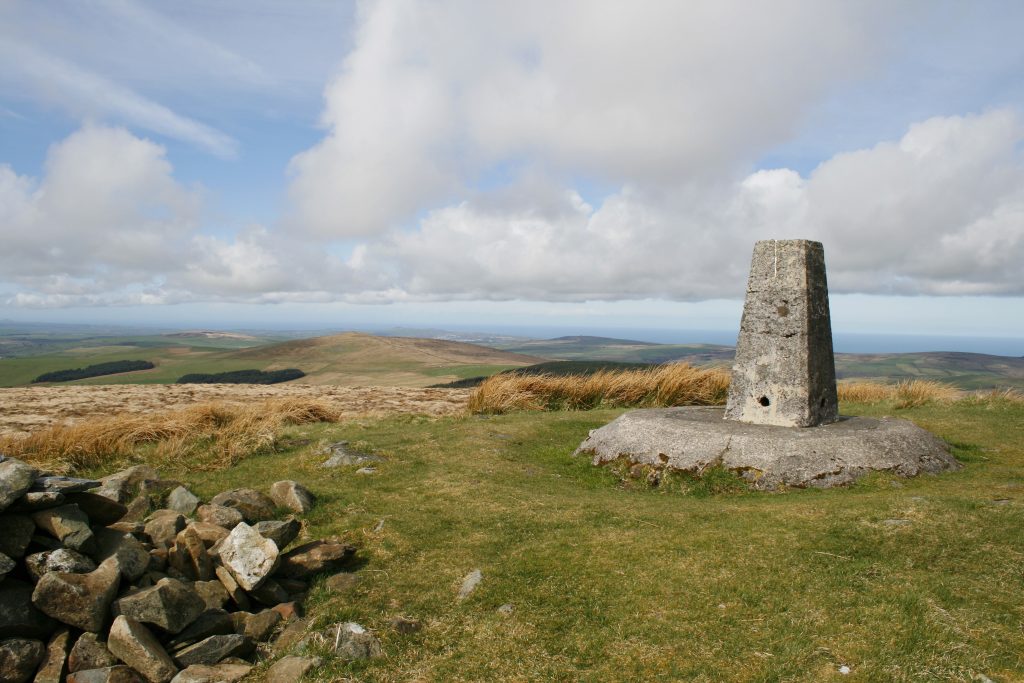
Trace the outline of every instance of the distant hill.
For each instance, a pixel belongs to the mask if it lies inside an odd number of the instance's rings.
[[[943,381],[965,389],[1015,388],[1024,390],[1024,358],[960,352],[924,352],[889,354],[836,354],[837,377],[841,379],[859,378],[890,382],[916,378]],[[734,349],[728,346],[695,344],[673,345],[591,336],[570,336],[546,340],[535,340],[499,346],[503,349],[561,360],[615,361],[631,363],[658,363],[682,361],[703,365],[732,365]]]

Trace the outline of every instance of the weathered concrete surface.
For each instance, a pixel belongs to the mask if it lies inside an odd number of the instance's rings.
[[[767,240],[755,243],[725,417],[729,420],[768,425],[807,427],[833,422],[838,417],[838,409],[824,253],[821,243],[804,240]]]
[[[887,471],[903,477],[960,469],[960,465],[950,454],[941,440],[908,421],[886,418],[841,418],[834,423],[806,429],[753,424],[724,420],[722,408],[685,407],[634,411],[624,414],[606,426],[593,430],[575,454],[593,454],[594,465],[625,457],[631,462],[697,473],[709,467],[720,465],[740,474],[757,488],[770,490],[781,486],[804,487],[828,487],[847,484],[872,471]]]

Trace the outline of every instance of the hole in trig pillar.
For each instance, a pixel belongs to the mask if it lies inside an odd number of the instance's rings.
[[[758,400],[758,402],[761,406],[766,407],[770,406],[770,401],[767,396],[761,396]]]

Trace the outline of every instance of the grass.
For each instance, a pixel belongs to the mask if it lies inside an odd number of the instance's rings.
[[[309,601],[314,625],[354,620],[379,633],[387,656],[370,662],[347,663],[331,658],[313,680],[408,681],[659,681],[813,681],[839,679],[838,666],[851,666],[850,681],[970,680],[978,673],[999,681],[1024,679],[1021,593],[1024,582],[1024,403],[990,398],[908,407],[901,413],[952,442],[965,467],[961,472],[904,480],[876,474],[846,489],[793,491],[778,495],[747,491],[727,473],[717,472],[705,484],[670,478],[658,484],[569,456],[588,431],[618,416],[620,409],[431,419],[406,417],[287,427],[277,452],[252,456],[231,468],[198,475],[182,468],[164,473],[188,481],[204,498],[236,485],[264,488],[277,479],[292,478],[309,484],[320,500],[306,521],[309,537],[339,535],[358,543],[367,562],[360,584],[349,594],[333,594],[317,585]],[[322,470],[317,444],[341,439],[386,458],[374,476],[355,475],[352,468]],[[405,637],[389,630],[388,621],[399,614],[422,621],[425,630]],[[463,576],[478,567],[485,578],[465,602],[454,599]],[[891,415],[893,401],[874,404],[844,404],[844,413]],[[496,610],[508,602],[515,610],[507,617]]]
[[[724,402],[729,382],[729,373],[721,368],[696,368],[683,362],[644,369],[617,371],[601,371],[587,375],[523,375],[511,373],[493,376],[482,383],[470,397],[469,408],[472,413],[499,414],[519,410],[577,410],[605,406],[625,406],[640,407],[686,405],[716,405]]]

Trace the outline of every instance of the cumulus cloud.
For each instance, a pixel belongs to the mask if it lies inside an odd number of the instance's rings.
[[[710,1],[625,3],[572,0],[561,2],[482,3],[451,0],[429,3],[399,0],[364,4],[355,47],[325,92],[325,140],[293,159],[291,189],[297,225],[325,238],[373,235],[411,220],[422,209],[442,205],[499,167],[530,161],[557,173],[598,177],[614,182],[672,187],[679,181],[729,170],[794,132],[807,105],[838,82],[859,73],[879,50],[867,48],[884,41],[885,31],[872,25],[870,11],[855,4],[790,0],[769,5]]]

